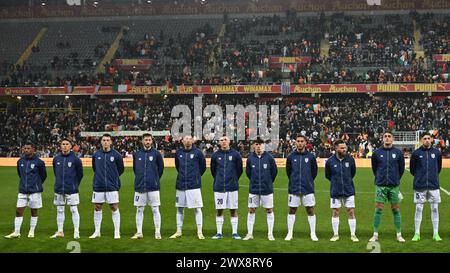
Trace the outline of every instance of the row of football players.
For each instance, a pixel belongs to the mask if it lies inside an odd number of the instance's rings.
[[[405,161],[402,151],[393,147],[394,137],[389,131],[383,134],[383,146],[374,152],[371,161],[376,184],[373,224],[374,232],[370,241],[377,241],[382,212],[386,202],[390,202],[396,229],[396,237],[399,242],[405,242],[401,232],[401,218],[399,205],[402,198],[399,188],[401,178],[405,169]],[[198,239],[205,239],[202,231],[203,221],[202,211],[201,178],[206,170],[206,161],[201,151],[193,145],[192,136],[185,136],[182,141],[183,147],[176,152],[175,163],[178,174],[176,181],[176,216],[177,230],[170,238],[174,239],[182,236],[182,231],[185,208],[194,209]],[[289,213],[287,219],[288,230],[285,240],[292,240],[297,208],[302,205],[306,208],[310,230],[310,238],[314,241],[318,240],[315,230],[316,226],[314,184],[318,168],[315,156],[306,150],[307,138],[299,134],[296,138],[296,150],[287,157],[286,172],[289,179],[288,194]],[[92,158],[92,165],[94,172],[92,202],[94,206],[94,219],[95,231],[89,238],[101,237],[102,206],[105,202],[110,205],[115,232],[114,239],[120,238],[119,192],[121,185],[119,177],[124,171],[123,159],[119,153],[111,148],[112,140],[110,135],[106,134],[101,137],[101,149],[95,152]],[[145,206],[149,204],[153,213],[156,239],[161,239],[160,190],[160,180],[163,174],[164,162],[160,153],[152,147],[153,142],[151,134],[144,134],[142,138],[142,149],[133,154],[133,169],[135,177],[135,191],[134,204],[137,208],[136,217],[137,232],[131,239],[143,238],[142,226]],[[441,153],[432,146],[431,134],[425,133],[421,136],[422,146],[413,152],[410,162],[410,170],[414,178],[414,201],[416,205],[414,242],[420,240],[420,227],[424,203],[429,202],[431,206],[433,229],[433,240],[440,241],[438,227],[439,221],[438,206],[440,202],[439,179],[442,163]],[[211,156],[211,173],[214,178],[214,199],[217,212],[216,219],[217,233],[211,239],[219,239],[223,237],[224,210],[229,209],[231,214],[232,238],[241,239],[238,233],[238,182],[243,170],[242,158],[236,150],[230,148],[230,140],[226,135],[220,138],[220,149]],[[341,206],[347,210],[352,242],[358,242],[356,230],[354,177],[356,173],[355,161],[348,153],[345,141],[339,140],[334,143],[335,154],[325,162],[325,176],[330,182],[330,207],[332,211],[331,223],[334,234],[329,241],[339,241],[339,217]],[[275,217],[273,210],[273,184],[277,175],[277,166],[273,157],[265,151],[263,141],[259,139],[253,142],[254,150],[247,158],[246,173],[249,179],[249,190],[247,224],[247,233],[243,240],[252,240],[256,209],[261,206],[267,211],[268,240],[274,240],[273,231]],[[55,175],[54,202],[57,208],[57,231],[51,238],[63,237],[64,214],[65,204],[70,207],[74,229],[74,238],[79,239],[79,223],[80,219],[77,206],[79,202],[78,188],[83,176],[82,162],[71,150],[71,142],[65,138],[60,145],[61,153],[53,159],[53,170]],[[17,171],[20,179],[14,231],[5,238],[19,238],[24,210],[28,205],[32,211],[28,237],[33,237],[38,218],[38,209],[42,207],[41,193],[43,189],[42,185],[47,176],[44,162],[36,156],[33,144],[29,142],[23,146],[23,156],[17,161]]]

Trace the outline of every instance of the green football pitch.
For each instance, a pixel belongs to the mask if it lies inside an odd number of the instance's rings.
[[[320,241],[312,242],[309,238],[309,227],[305,210],[301,207],[297,213],[293,241],[283,241],[287,231],[287,179],[284,168],[280,168],[278,176],[274,185],[275,241],[267,241],[267,226],[265,213],[262,208],[258,208],[254,230],[254,240],[249,241],[235,240],[231,239],[231,228],[228,211],[225,213],[224,238],[220,240],[210,239],[216,231],[212,184],[212,178],[208,169],[203,178],[202,194],[204,203],[203,216],[203,230],[206,240],[197,240],[194,212],[186,209],[182,238],[173,240],[168,237],[176,231],[175,187],[176,169],[166,167],[162,180],[161,190],[162,240],[155,240],[151,209],[147,207],[144,220],[144,238],[140,240],[130,240],[131,236],[135,233],[135,209],[133,205],[134,186],[132,169],[128,167],[121,177],[122,185],[120,192],[121,230],[122,239],[113,240],[113,225],[109,208],[103,207],[102,237],[94,240],[88,238],[94,230],[93,217],[93,208],[91,201],[93,172],[91,168],[85,168],[85,176],[80,187],[80,204],[79,208],[81,220],[79,244],[82,252],[162,252],[166,253],[195,252],[207,252],[222,253],[229,252],[244,253],[267,252],[271,253],[332,252],[371,252],[372,248],[367,243],[372,234],[372,220],[374,208],[374,193],[373,176],[369,168],[358,168],[355,180],[356,198],[357,235],[361,241],[353,244],[350,239],[346,213],[341,211],[340,239],[337,243],[328,241],[332,234],[331,219],[331,210],[329,206],[329,183],[324,176],[324,170],[320,169],[315,183],[316,195],[317,235]],[[10,240],[2,238],[13,230],[18,184],[16,167],[1,167],[0,172],[0,252],[70,252],[67,247],[73,239],[73,230],[70,211],[66,207],[65,238],[53,239],[48,238],[56,231],[56,208],[53,204],[53,176],[52,169],[48,167],[48,177],[44,185],[43,207],[39,212],[39,219],[34,239],[27,238],[30,216],[30,211],[26,210],[21,232],[22,238]],[[440,206],[440,234],[444,241],[438,242],[431,241],[432,229],[429,204],[424,210],[421,233],[422,240],[418,242],[410,242],[414,232],[414,211],[412,183],[412,177],[407,171],[402,180],[401,191],[405,197],[401,205],[403,235],[407,241],[404,245],[396,241],[392,214],[388,206],[383,214],[380,231],[379,251],[384,252],[410,253],[419,252],[450,252],[450,196],[441,191],[442,202]],[[243,237],[246,233],[248,181],[244,174],[240,179],[239,204],[239,234]],[[450,190],[450,168],[441,172],[441,186],[445,189]]]

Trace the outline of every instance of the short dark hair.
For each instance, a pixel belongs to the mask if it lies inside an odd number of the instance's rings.
[[[347,143],[343,140],[339,139],[340,140],[336,140],[334,143],[335,148],[336,147],[340,145],[341,144],[345,144]]]
[[[263,144],[264,142],[264,140],[258,136],[256,140],[253,141],[253,144]]]
[[[142,136],[142,140],[143,139],[147,137],[149,137],[153,138],[152,134],[148,133],[144,133]]]
[[[306,142],[308,142],[308,138],[305,136],[301,134],[297,134],[299,135],[296,135],[295,139],[299,138],[303,138]]]
[[[420,137],[421,139],[425,136],[430,136],[430,139],[432,137],[431,133],[427,132],[423,132]]]
[[[385,134],[389,134],[393,136],[394,138],[394,135],[392,131],[388,130],[387,130],[383,133],[383,137]]]
[[[65,137],[66,138],[62,138],[60,142],[60,144],[64,141],[66,141],[70,143],[72,145],[73,145],[71,141],[70,139],[69,141],[69,139]]]
[[[33,142],[29,141],[26,141],[23,145],[24,146],[29,145],[33,147],[34,149],[36,146]]]
[[[106,133],[105,134],[104,133],[100,139],[101,140],[105,137],[113,138],[112,137],[110,134]]]

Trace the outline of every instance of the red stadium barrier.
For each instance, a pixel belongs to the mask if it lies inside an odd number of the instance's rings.
[[[250,93],[266,93],[281,94],[281,85],[211,85],[201,86],[182,85],[178,86],[128,86],[126,90],[119,92],[111,86],[90,86],[58,87],[8,87],[0,88],[0,95],[87,95],[96,94],[101,95],[124,94],[197,94],[201,93],[210,94],[216,94],[220,93],[225,94]],[[444,83],[437,83],[433,84],[318,84],[290,85],[290,93],[394,93],[417,92],[450,92],[450,84]]]

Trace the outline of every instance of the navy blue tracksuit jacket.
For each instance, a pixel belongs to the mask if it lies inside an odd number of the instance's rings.
[[[162,156],[159,151],[153,148],[148,150],[142,149],[138,151],[133,154],[133,169],[135,176],[135,191],[139,192],[160,191],[160,179],[163,174],[164,168],[164,162]]]
[[[243,170],[243,164],[241,155],[237,151],[233,149],[226,150],[228,151],[219,150],[214,153],[211,158],[211,163],[210,167],[211,173],[214,179],[214,183],[213,188],[214,192],[226,192],[237,191],[239,188],[239,179],[242,174]]]
[[[95,152],[92,158],[92,166],[94,171],[94,175],[93,188],[95,192],[102,192],[119,191],[121,186],[120,175],[122,175],[124,171],[124,165],[122,157],[119,152],[113,149],[107,152],[101,149]]]
[[[17,169],[18,175],[20,179],[19,184],[19,193],[26,194],[30,194],[43,192],[43,184],[47,176],[45,164],[36,154],[30,158],[24,156],[20,158],[17,162]]]
[[[390,148],[386,148],[382,147],[374,151],[373,155],[371,159],[372,167],[373,172],[375,176],[375,184],[378,186],[383,186],[394,187],[400,185],[400,180],[404,172],[405,168],[405,162],[403,153],[398,149],[394,147]]]
[[[318,169],[317,162],[315,156],[311,153],[307,151],[301,153],[295,150],[288,156],[286,163],[286,172],[289,179],[288,192],[290,194],[300,194],[305,195],[309,194],[314,193],[314,179],[316,178]]]
[[[253,151],[249,156],[246,163],[246,172],[247,176],[250,180],[249,187],[249,193],[253,194],[264,195],[273,194],[273,184],[277,175],[277,166],[275,160],[268,152],[264,152],[259,158]]]
[[[55,179],[54,192],[60,194],[74,194],[79,192],[78,188],[80,184],[83,177],[83,169],[81,160],[71,151],[69,154],[65,155],[61,153],[54,157],[53,162],[53,168]]]
[[[439,174],[441,170],[442,166],[442,157],[441,153],[438,149],[431,147],[428,149],[422,146],[413,152],[410,161],[410,173],[414,176],[413,185],[414,190],[435,190],[440,188],[439,179]]]
[[[328,180],[330,180],[330,194],[331,198],[338,198],[347,197],[355,195],[355,189],[353,179],[356,173],[356,169],[355,160],[351,156],[347,155],[341,160],[335,155],[332,155],[327,161],[325,165],[325,175]]]
[[[203,154],[199,149],[194,146],[190,150],[182,149],[178,149],[175,156],[175,162],[176,168],[178,172],[176,183],[176,189],[181,190],[187,190],[201,188],[201,177],[206,170],[206,162],[205,158]]]

